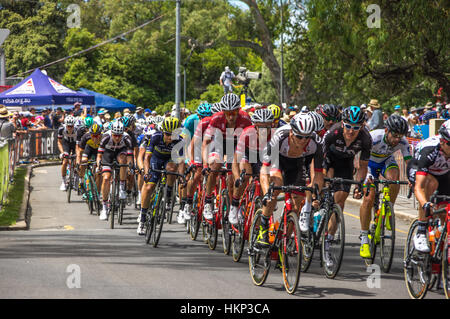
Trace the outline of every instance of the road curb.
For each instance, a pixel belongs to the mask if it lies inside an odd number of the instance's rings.
[[[10,231],[29,230],[30,226],[32,213],[32,209],[30,203],[30,194],[32,190],[30,181],[32,176],[33,169],[36,168],[48,166],[60,165],[62,163],[58,160],[59,161],[55,161],[25,166],[27,167],[27,172],[25,176],[24,189],[24,194],[23,194],[21,207],[19,211],[19,216],[14,225],[0,227],[0,231]]]

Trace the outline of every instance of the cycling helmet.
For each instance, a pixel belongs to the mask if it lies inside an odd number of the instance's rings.
[[[352,106],[345,108],[342,112],[342,120],[349,123],[354,124],[362,124],[365,120],[366,119],[364,111],[359,107],[357,106]]]
[[[90,126],[89,131],[92,134],[97,134],[102,133],[102,126],[99,124],[95,123]]]
[[[442,136],[441,137],[448,141],[450,141],[450,120],[448,120],[444,122],[439,129],[438,133]]]
[[[408,124],[406,120],[400,116],[396,114],[391,114],[386,121],[385,125],[388,130],[394,133],[402,134],[405,135],[407,134],[409,129]]]
[[[112,124],[111,129],[112,134],[121,135],[124,133],[124,125],[121,121],[117,121]]]
[[[221,100],[222,107],[222,111],[231,111],[236,110],[240,108],[240,99],[237,95],[232,93],[227,93],[229,94],[224,95]]]
[[[212,105],[206,102],[205,103],[201,103],[198,107],[196,113],[201,117],[208,117],[212,115],[211,106]]]
[[[145,127],[146,125],[146,119],[140,118],[137,122],[138,125],[142,127]]]
[[[301,108],[301,112],[306,113],[310,111],[308,106],[304,105],[306,106],[304,106]]]
[[[211,111],[213,115],[214,114],[222,111],[222,106],[220,102],[216,102],[218,103],[214,103],[211,107]]]
[[[252,124],[253,123],[272,123],[274,120],[274,116],[271,110],[265,109],[257,109],[253,114],[251,117]]]
[[[123,117],[119,119],[120,123],[121,121],[125,129],[126,128],[130,127],[130,118],[128,117]]]
[[[272,104],[267,107],[268,111],[269,110],[273,113],[274,119],[275,120],[276,120],[280,119],[281,115],[281,111],[280,107],[274,104]]]
[[[295,135],[308,135],[312,133],[315,129],[315,126],[314,121],[311,115],[307,113],[303,112],[302,112],[298,114],[297,114],[291,119],[290,123],[292,130],[293,131]]]
[[[322,105],[319,105],[316,111],[319,114],[325,119],[326,118],[332,118],[338,120],[339,120],[340,114],[339,110],[338,109],[335,105],[331,104],[326,104]]]
[[[174,117],[169,117],[165,118],[162,124],[162,131],[167,133],[171,133],[180,126],[180,122],[178,118]]]
[[[66,117],[64,121],[65,125],[74,126],[76,121],[76,119],[72,116],[70,115]]]
[[[316,112],[312,111],[308,113],[311,117],[313,120],[315,128],[314,131],[320,131],[324,129],[324,126],[323,117]]]
[[[86,128],[90,128],[94,123],[94,121],[92,117],[86,117],[84,120],[84,125]]]

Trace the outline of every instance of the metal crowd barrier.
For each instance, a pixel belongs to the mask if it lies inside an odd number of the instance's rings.
[[[43,159],[55,157],[59,155],[59,150],[57,144],[57,130],[41,130],[37,131],[30,131],[26,133],[17,133],[14,139],[0,139],[0,208],[5,202],[9,186],[13,180],[16,165],[22,162],[28,162],[34,159]]]

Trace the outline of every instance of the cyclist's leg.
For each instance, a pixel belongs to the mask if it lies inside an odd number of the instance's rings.
[[[383,173],[383,176],[388,180],[399,180],[400,176],[400,173],[398,165],[395,160],[395,159],[392,155],[386,162],[385,169]],[[394,204],[398,195],[400,189],[400,185],[389,185],[390,193],[390,201],[393,205]]]
[[[213,217],[213,201],[212,194],[215,187],[219,179],[218,177],[218,173],[214,172],[210,172],[208,176],[206,187],[205,206],[204,213],[204,217],[210,221]],[[211,153],[209,160],[209,168],[214,171],[222,169],[223,163],[223,156],[216,152]]]
[[[369,195],[362,197],[363,201],[360,208],[360,223],[361,227],[360,236],[361,241],[360,256],[364,258],[369,258],[370,256],[369,238],[368,237],[369,233],[369,229],[371,218],[371,214],[372,208],[374,204],[375,194],[375,189],[373,184],[369,185],[367,181],[372,178],[378,178],[381,168],[384,167],[384,163],[376,163],[369,160],[368,171],[366,178],[366,185],[369,189]]]

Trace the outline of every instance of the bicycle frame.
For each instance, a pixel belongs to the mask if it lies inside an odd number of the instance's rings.
[[[248,183],[244,191],[244,195],[241,199],[239,206],[245,205],[244,224],[244,239],[247,240],[249,239],[249,235],[250,229],[255,211],[255,207],[256,203],[253,199],[261,196],[261,187],[258,177],[253,178],[251,183]],[[240,231],[233,225],[231,225],[232,229],[237,233]]]

